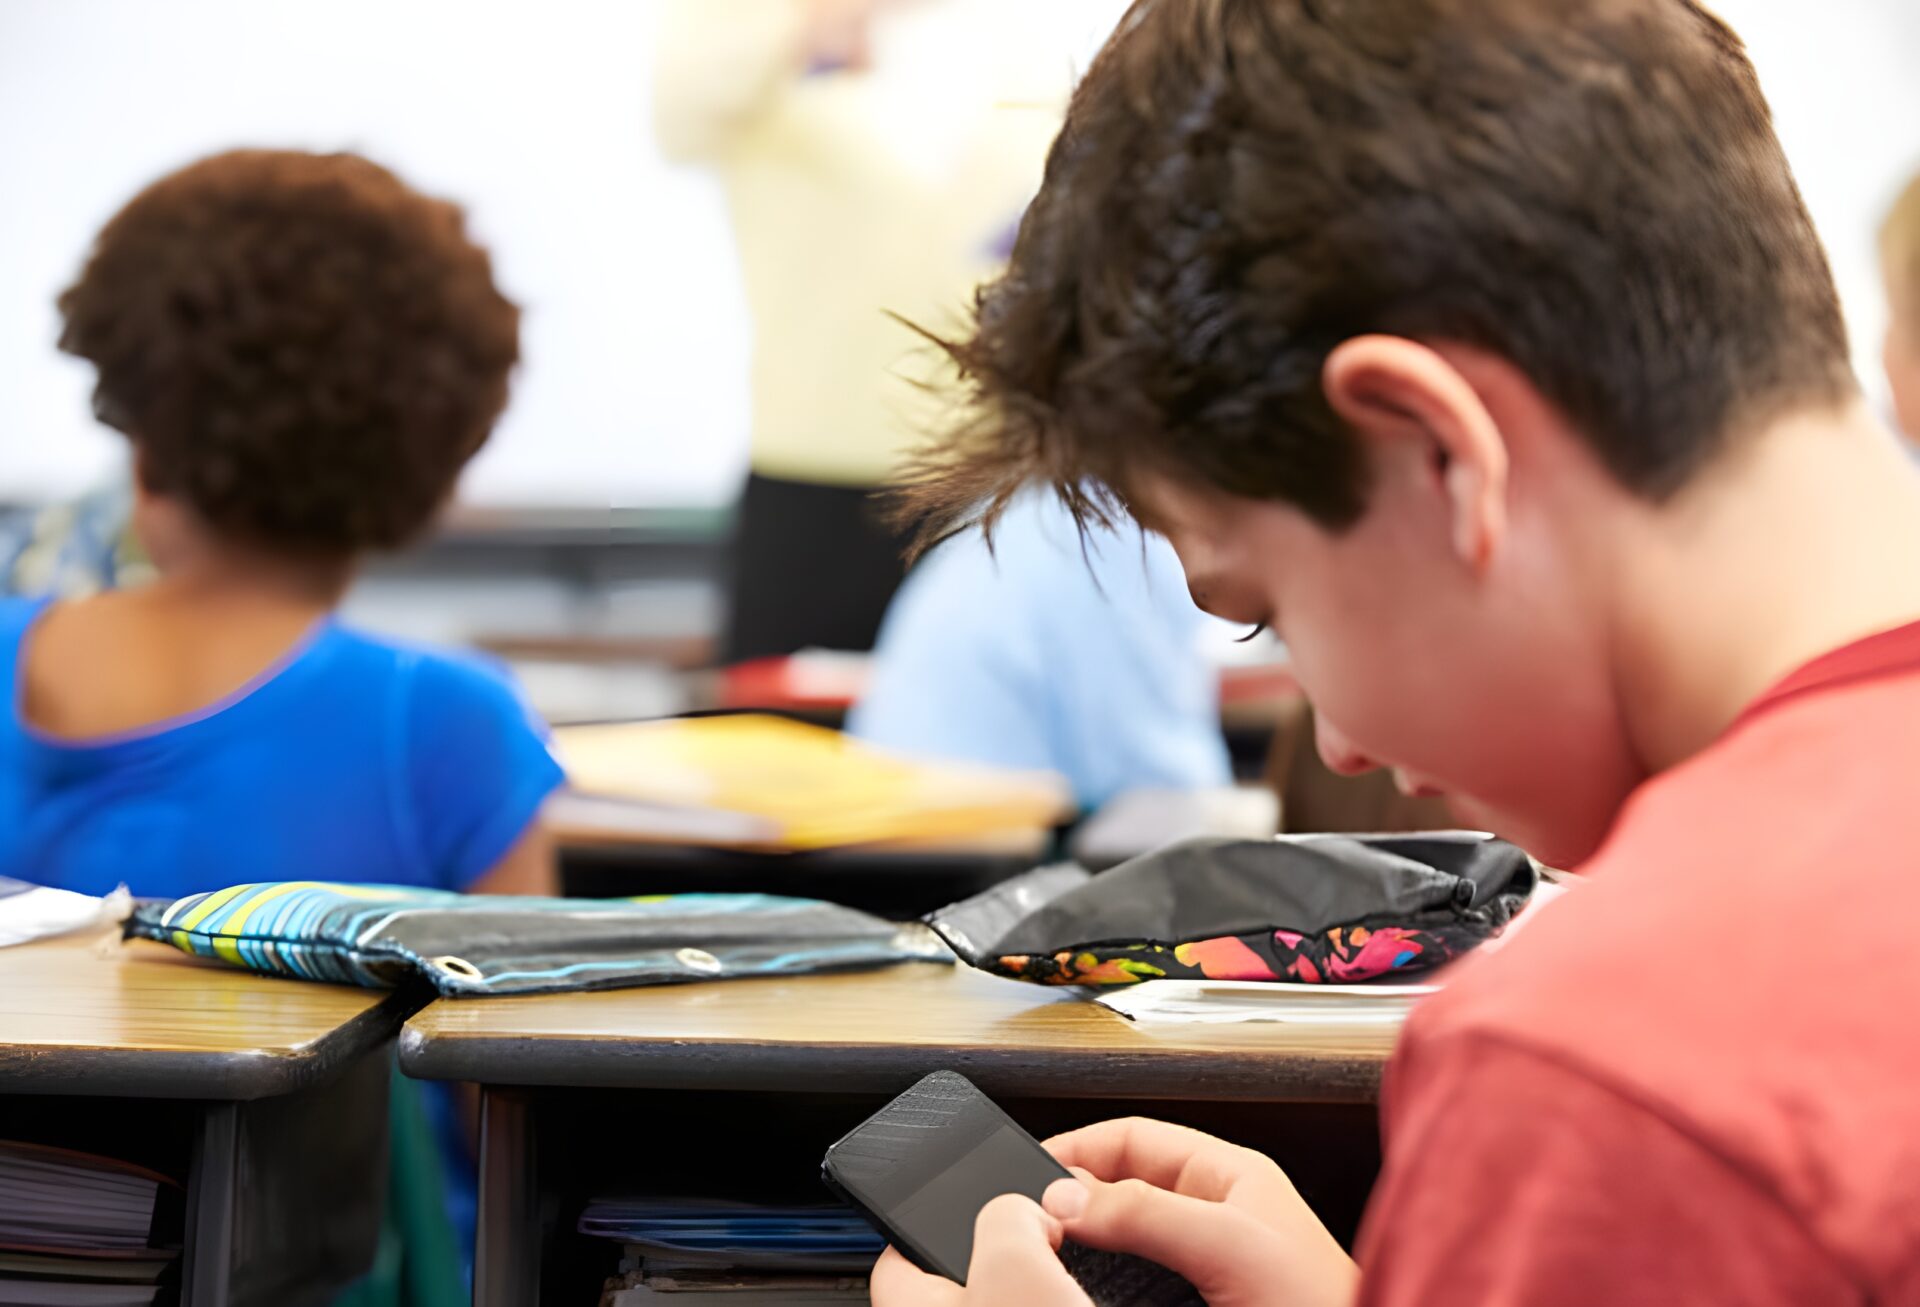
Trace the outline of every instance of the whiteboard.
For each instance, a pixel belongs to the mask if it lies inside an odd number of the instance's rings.
[[[72,493],[111,469],[123,443],[89,418],[90,368],[56,353],[54,296],[76,274],[90,236],[137,188],[175,166],[231,145],[361,150],[417,186],[465,202],[475,233],[494,250],[497,278],[524,309],[523,364],[507,415],[465,481],[466,498],[503,505],[710,504],[731,498],[745,464],[747,328],[727,218],[717,187],[704,174],[667,165],[653,148],[647,108],[655,5],[592,0],[0,0],[0,173],[6,192],[0,280],[0,499]]]
[[[363,150],[423,188],[464,200],[507,290],[525,306],[524,361],[508,416],[464,483],[468,500],[498,505],[714,505],[730,498],[745,466],[748,330],[725,210],[712,180],[659,159],[647,120],[656,5],[636,0],[0,0],[0,501],[73,494],[112,471],[121,443],[89,418],[87,366],[56,354],[54,297],[76,272],[91,234],[138,188],[172,166],[239,144]],[[1920,155],[1920,6],[1906,0],[1721,0],[1715,7],[1747,37],[1774,103],[1782,136],[1833,257],[1869,393],[1882,392],[1876,357],[1884,321],[1872,243],[1880,214]]]
[[[1887,315],[1878,268],[1877,236],[1887,209],[1920,167],[1920,3],[1910,0],[1704,0],[1744,37],[1774,110],[1776,128],[1828,251],[1850,327],[1855,365],[1870,398],[1890,413],[1880,356]]]

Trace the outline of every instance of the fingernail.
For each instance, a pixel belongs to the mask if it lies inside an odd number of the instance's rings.
[[[1086,1187],[1076,1179],[1062,1179],[1052,1183],[1043,1195],[1043,1207],[1050,1214],[1063,1221],[1071,1221],[1084,1214],[1090,1201],[1090,1194]]]

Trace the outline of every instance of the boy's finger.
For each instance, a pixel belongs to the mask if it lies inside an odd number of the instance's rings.
[[[966,1303],[1019,1304],[1035,1307],[1092,1307],[1090,1300],[1061,1265],[1056,1251],[1062,1238],[1062,1225],[1031,1200],[1021,1195],[1003,1195],[986,1204],[976,1220],[974,1248],[969,1268]]]
[[[1226,1201],[1236,1186],[1250,1183],[1292,1189],[1282,1173],[1266,1156],[1183,1126],[1142,1118],[1128,1118],[1098,1124],[1052,1138],[1045,1145],[1064,1166],[1082,1169],[1105,1181],[1140,1180],[1160,1189],[1210,1201]]]
[[[1248,1262],[1266,1260],[1262,1253],[1272,1234],[1246,1213],[1222,1204],[1171,1193],[1136,1179],[1113,1183],[1083,1182],[1088,1198],[1080,1216],[1064,1223],[1066,1232],[1076,1242],[1111,1251],[1132,1253],[1165,1266],[1190,1280],[1209,1302],[1232,1302],[1232,1292],[1246,1284]]]
[[[874,1267],[869,1281],[872,1307],[961,1307],[964,1301],[962,1288],[943,1277],[930,1275],[920,1270],[889,1245]]]

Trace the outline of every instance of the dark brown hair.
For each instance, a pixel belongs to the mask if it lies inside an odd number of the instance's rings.
[[[1655,500],[1685,484],[1740,422],[1853,393],[1845,330],[1826,259],[1773,132],[1768,108],[1738,37],[1692,0],[1137,0],[1077,90],[1004,274],[978,294],[972,334],[946,343],[979,417],[925,450],[902,495],[930,540],[972,519],[990,520],[1022,482],[1050,482],[1084,519],[1110,513],[1134,469],[1151,467],[1240,495],[1289,501],[1331,529],[1353,522],[1365,506],[1368,471],[1361,447],[1330,410],[1320,383],[1325,358],[1341,340],[1374,331],[1481,346],[1513,362],[1569,417],[1624,486]]]
[[[208,158],[162,179],[137,196],[104,228],[78,281],[60,297],[63,349],[96,365],[95,412],[131,438],[144,485],[187,502],[218,532],[271,548],[338,555],[404,543],[428,523],[502,411],[517,350],[518,310],[494,287],[488,255],[467,236],[459,209],[416,193],[385,169],[354,155],[238,150]]]

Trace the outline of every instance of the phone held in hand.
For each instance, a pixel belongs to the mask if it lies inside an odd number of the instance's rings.
[[[960,1074],[944,1071],[927,1075],[827,1150],[822,1170],[826,1184],[888,1236],[898,1250],[921,1269],[964,1284],[972,1250],[975,1216],[989,1201],[1005,1193],[1020,1193],[1038,1202],[1049,1185],[1070,1175],[1041,1145]]]

